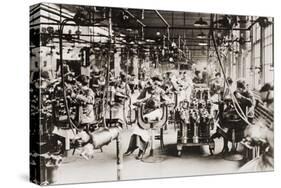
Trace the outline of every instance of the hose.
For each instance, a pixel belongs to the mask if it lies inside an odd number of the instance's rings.
[[[246,116],[241,108],[241,107],[237,100],[236,95],[235,97],[228,82],[227,81],[226,75],[223,67],[222,64],[219,54],[217,46],[215,39],[214,33],[215,32],[211,31],[212,40],[214,45],[215,50],[220,67],[222,71],[226,86],[227,86],[230,91],[230,93],[234,108],[235,108],[235,110],[239,116],[243,121],[249,125],[251,125],[253,124],[249,122]]]

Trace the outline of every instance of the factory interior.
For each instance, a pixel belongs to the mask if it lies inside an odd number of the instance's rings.
[[[30,181],[43,185],[125,180],[248,172],[273,171],[273,133],[274,109],[273,105],[274,53],[274,18],[268,17],[156,10],[41,3],[30,7]]]

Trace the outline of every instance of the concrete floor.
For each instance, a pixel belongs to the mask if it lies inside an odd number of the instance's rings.
[[[208,146],[198,147],[184,147],[181,158],[177,156],[176,143],[176,131],[171,128],[164,135],[165,151],[156,150],[160,155],[164,157],[164,161],[157,163],[145,163],[135,159],[137,151],[130,156],[124,157],[123,168],[121,174],[121,180],[144,179],[149,178],[173,177],[215,174],[234,173],[238,172],[239,166],[239,162],[235,161],[228,161],[223,159],[221,155],[218,155],[222,148],[222,140],[220,139],[215,140],[216,146],[215,151],[215,155],[210,156]],[[94,158],[87,161],[77,154],[73,156],[68,157],[59,169],[56,184],[80,183],[84,182],[113,181],[117,180],[116,149],[116,143],[115,141],[103,148],[103,153],[99,150],[95,150],[95,154]],[[122,132],[122,147],[123,153],[126,151],[131,133],[131,129],[130,128]],[[156,141],[156,148],[159,148],[159,141]]]

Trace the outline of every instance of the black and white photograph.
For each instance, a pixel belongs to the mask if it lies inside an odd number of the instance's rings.
[[[29,7],[29,53],[30,67],[29,78],[30,150],[29,154],[30,181],[40,185],[51,185],[179,177],[258,172],[269,172],[274,171],[274,16],[221,14],[211,12],[195,12],[153,9],[47,3],[39,3]]]

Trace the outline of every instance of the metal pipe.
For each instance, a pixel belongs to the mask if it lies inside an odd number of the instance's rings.
[[[170,39],[170,25],[169,24],[165,19],[159,12],[158,10],[155,10],[156,13],[162,21],[166,24],[167,28],[166,27],[167,31],[167,38],[169,42]]]
[[[154,10],[161,20],[165,23],[167,27],[170,27],[169,23],[166,21],[164,17],[160,14],[158,10]]]
[[[42,17],[43,18],[57,22],[59,24],[60,21],[50,17],[43,15],[39,15],[41,16],[36,17],[31,20],[30,19],[30,23],[34,22],[36,20],[40,19]]]
[[[52,10],[60,12],[60,10],[56,8],[52,7],[42,3],[41,5],[44,6],[49,9],[53,9]],[[61,13],[66,15],[67,16],[71,17],[74,16],[70,14],[62,10],[61,9]]]
[[[72,124],[70,116],[70,112],[68,106],[68,102],[66,98],[66,93],[64,89],[65,85],[64,73],[63,58],[63,42],[62,38],[63,34],[63,30],[66,22],[67,23],[68,21],[72,21],[74,20],[69,18],[64,20],[63,20],[60,25],[59,32],[59,53],[60,61],[61,83],[63,90],[63,96],[65,108],[67,115],[67,119],[71,127],[72,125]],[[74,134],[74,131],[73,132]]]
[[[146,25],[136,17],[135,18],[135,14],[134,16],[130,11],[127,10],[129,9],[123,9],[124,11],[125,12],[131,17],[137,21],[142,27],[146,27]]]
[[[169,27],[169,29],[171,29],[178,30],[176,29],[183,30],[209,30],[212,28],[208,27],[189,27],[175,26],[173,27]],[[147,26],[146,24],[145,29],[163,29],[163,30],[167,29],[167,27],[161,26]],[[33,24],[29,27],[34,27],[40,25],[59,25],[55,23],[51,23],[41,22],[43,23]],[[89,27],[108,27],[108,25],[104,24],[98,24],[96,25],[84,25],[82,26]],[[244,31],[250,31],[246,28],[234,28],[231,30]],[[219,30],[217,31],[224,30],[230,30],[227,28],[213,28],[213,30]],[[127,28],[127,26],[120,26],[114,25],[111,27],[116,28]],[[139,29],[139,27],[134,26],[130,26],[131,29]],[[75,24],[71,24],[67,23],[66,26],[78,26]]]
[[[40,7],[40,10],[43,10],[47,12],[48,13],[49,13],[53,14],[57,16],[61,16],[63,18],[67,19],[71,19],[71,17],[69,16],[61,15],[61,14],[56,12],[44,7]]]
[[[32,9],[30,9],[30,16],[32,16],[39,11],[40,11],[40,4],[38,5]]]

